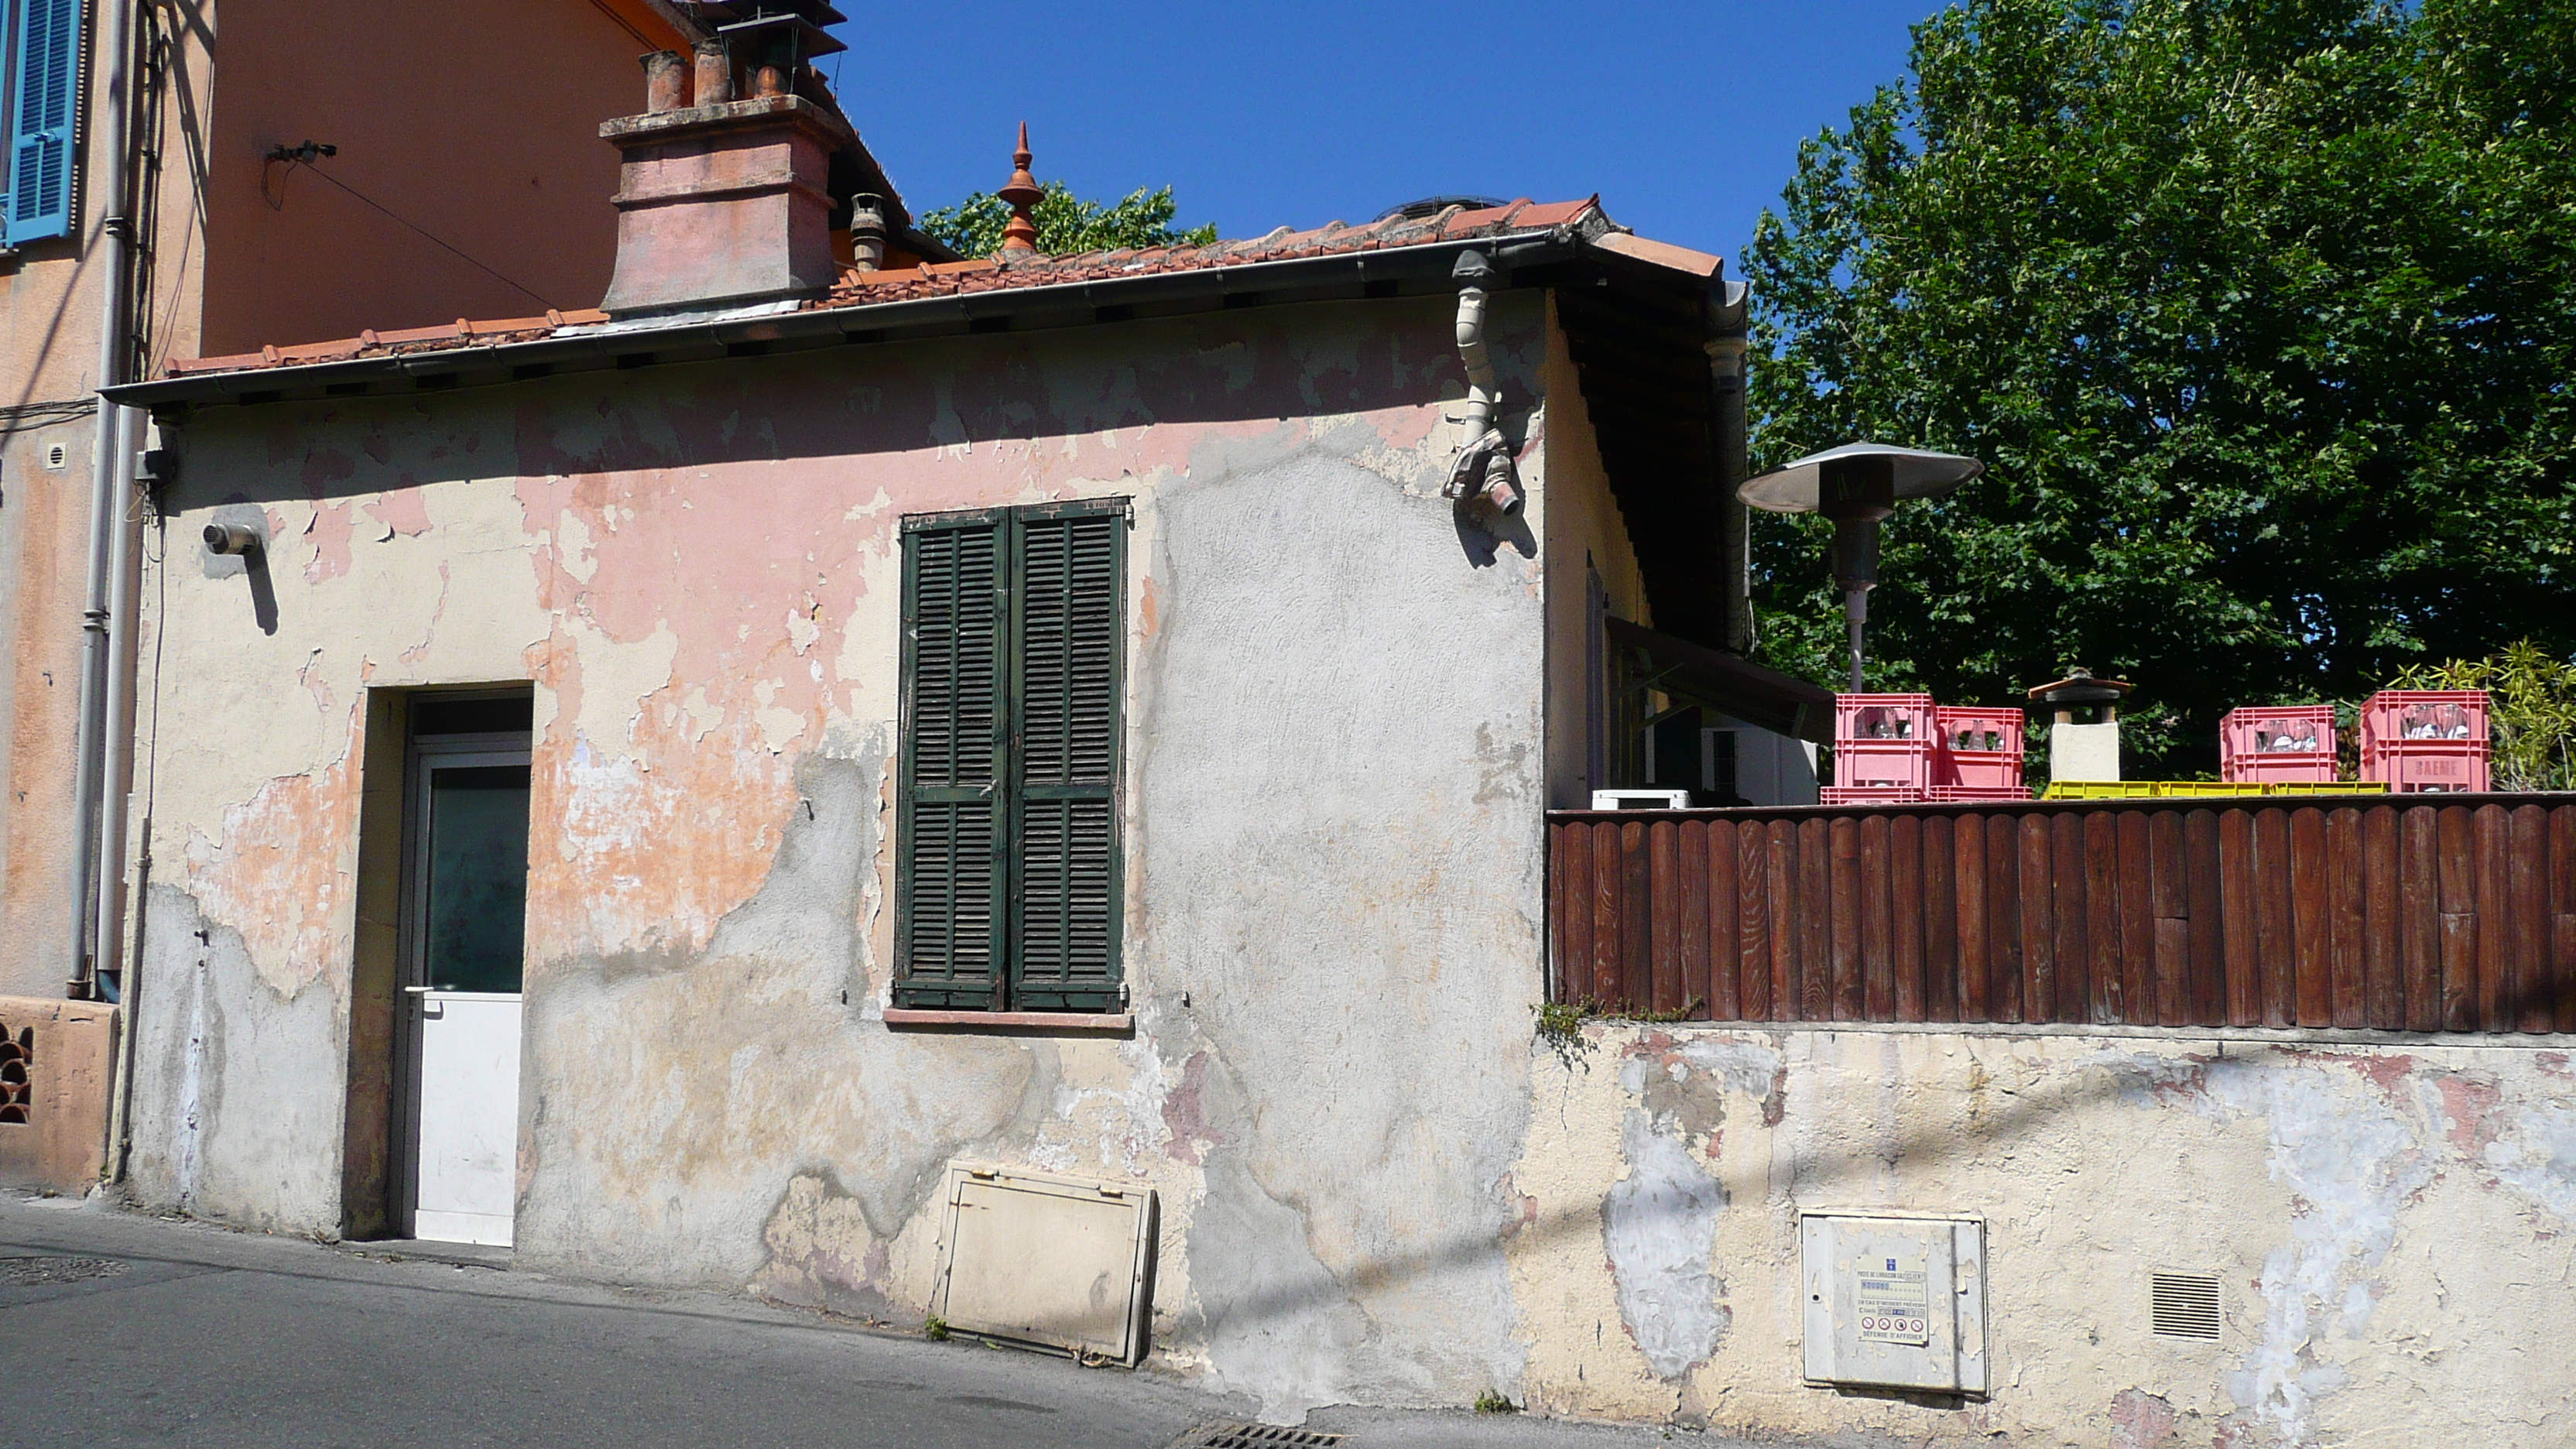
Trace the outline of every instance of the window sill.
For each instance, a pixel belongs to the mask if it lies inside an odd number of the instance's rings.
[[[962,1030],[1020,1034],[1132,1035],[1134,1023],[1133,1013],[1009,1012],[970,1010],[922,1010],[887,1008],[882,1016],[890,1029]]]

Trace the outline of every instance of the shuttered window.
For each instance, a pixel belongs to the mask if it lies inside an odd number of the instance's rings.
[[[1118,777],[1127,502],[1105,501],[909,518],[905,523],[902,790],[898,828],[898,1004],[905,1008],[1102,1012],[1120,1006]]]
[[[6,194],[0,201],[0,240],[15,244],[68,234],[73,203],[74,153],[81,10],[80,0],[0,0],[0,34],[7,37]]]

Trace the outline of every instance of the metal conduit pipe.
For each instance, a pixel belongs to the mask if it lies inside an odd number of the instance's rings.
[[[75,841],[67,995],[86,1000],[96,995],[93,901],[99,894],[102,795],[114,786],[103,773],[110,728],[111,626],[122,632],[130,625],[110,617],[110,598],[120,530],[127,511],[119,480],[130,476],[129,410],[102,396],[94,442],[89,548],[82,627],[84,631],[75,768]],[[131,219],[128,213],[132,4],[102,3],[98,51],[105,105],[99,130],[97,194],[107,210],[100,223],[101,318],[97,389],[124,383],[130,340]]]
[[[110,559],[111,598],[104,742],[101,758],[94,928],[91,949],[92,996],[101,996],[100,972],[114,973],[117,1000],[131,1011],[131,976],[121,960],[124,938],[128,806],[132,785],[137,694],[139,578],[137,558],[141,520],[137,511],[136,460],[143,418],[137,410],[118,408],[122,424],[117,441],[113,495],[117,504]]]

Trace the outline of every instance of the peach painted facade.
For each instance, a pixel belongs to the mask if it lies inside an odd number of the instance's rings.
[[[138,169],[142,339],[136,363],[148,375],[172,359],[405,325],[596,305],[614,262],[617,153],[596,136],[599,120],[632,108],[643,51],[683,42],[669,9],[651,0],[475,0],[429,5],[360,0],[320,7],[277,0],[185,0],[137,8],[145,19],[137,139],[151,159]],[[98,191],[99,165],[85,157],[75,237],[28,244],[0,265],[0,453],[0,759],[0,994],[60,995],[68,963],[72,775],[95,420],[85,412],[99,354],[98,228],[112,206]],[[270,148],[312,140],[339,148],[311,169],[263,160]],[[94,146],[104,100],[93,80],[84,135]],[[399,221],[321,178],[328,174],[401,216]]]

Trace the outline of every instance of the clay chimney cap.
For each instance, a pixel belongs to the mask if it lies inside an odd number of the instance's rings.
[[[2096,705],[2116,703],[2134,688],[2129,682],[2094,678],[2085,668],[2078,667],[2071,670],[2067,678],[2034,687],[2028,691],[2030,697],[2044,703],[2063,705]]]

